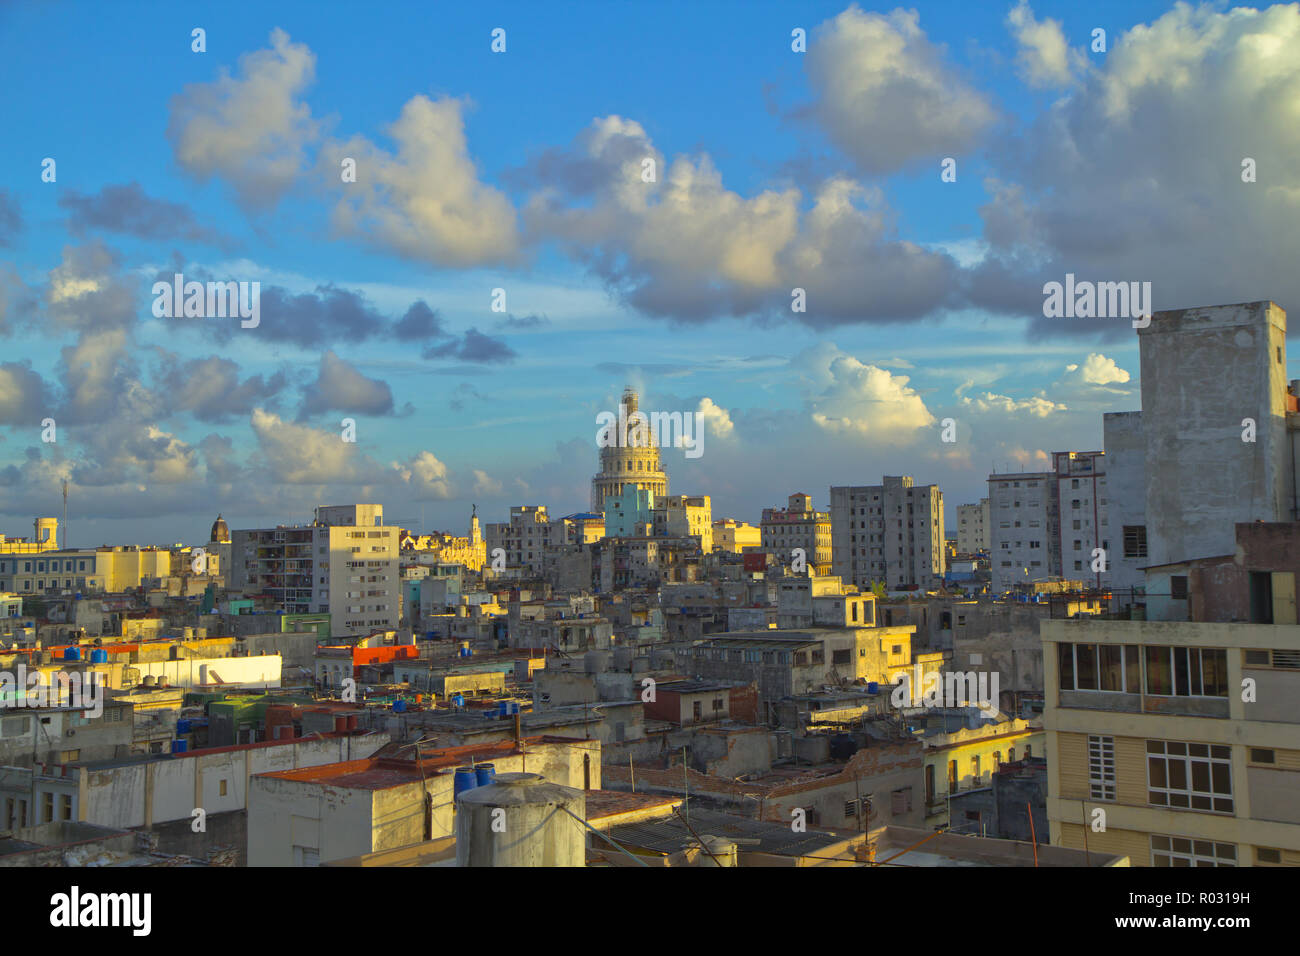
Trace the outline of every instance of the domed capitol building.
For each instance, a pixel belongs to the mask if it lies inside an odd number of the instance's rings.
[[[669,480],[661,465],[659,448],[652,430],[623,426],[639,408],[637,393],[630,387],[624,390],[618,422],[616,440],[599,451],[600,471],[592,480],[591,511],[598,514],[604,514],[606,497],[619,495],[627,488],[641,489],[651,491],[655,500],[668,495]]]

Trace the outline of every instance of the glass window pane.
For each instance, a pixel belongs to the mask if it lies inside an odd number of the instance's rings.
[[[1188,751],[1191,756],[1209,757],[1209,747],[1205,744],[1190,744]]]
[[[1172,695],[1172,678],[1170,664],[1170,649],[1162,647],[1146,647],[1146,693],[1154,695]]]
[[[1149,758],[1149,763],[1150,785],[1154,787],[1166,787],[1165,759],[1160,758]]]
[[[1224,697],[1228,696],[1226,651],[1221,649],[1214,650],[1202,650],[1202,668],[1204,680],[1203,693],[1207,696]]]
[[[1168,785],[1169,789],[1185,790],[1187,785],[1186,772],[1186,763],[1181,760],[1171,760],[1167,761],[1169,781]]]
[[[1058,647],[1058,654],[1060,682],[1060,690],[1074,690],[1073,643],[1060,643]]]
[[[1076,644],[1076,661],[1077,667],[1076,678],[1078,690],[1098,690],[1097,666],[1097,646],[1089,644]]]
[[[1213,764],[1213,793],[1227,795],[1231,794],[1230,766],[1226,764],[1218,763]]]
[[[1187,696],[1189,692],[1188,659],[1188,648],[1173,648],[1174,682],[1174,693],[1179,696]]]
[[[1192,789],[1207,794],[1210,792],[1210,769],[1208,763],[1198,761],[1191,764]]]
[[[1141,693],[1141,674],[1139,658],[1139,648],[1135,645],[1126,645],[1124,648],[1126,693],[1137,694]]]
[[[1100,689],[1106,691],[1123,691],[1122,656],[1122,647],[1113,645],[1102,645],[1100,649]]]

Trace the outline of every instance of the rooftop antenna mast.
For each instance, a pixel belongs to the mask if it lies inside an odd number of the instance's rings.
[[[67,512],[68,482],[66,478],[62,482],[63,512],[62,523],[62,550],[67,550]],[[60,542],[56,540],[56,548]]]

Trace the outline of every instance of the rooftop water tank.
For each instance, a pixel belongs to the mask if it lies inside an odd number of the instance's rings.
[[[547,783],[542,775],[531,773],[504,773],[497,776],[494,783],[463,792],[457,796],[456,846],[457,866],[510,866],[514,867],[585,866],[585,830],[569,814],[585,819],[585,797],[582,791]]]
[[[738,863],[738,845],[725,838],[706,834],[701,836],[700,841],[691,844],[700,847],[701,852],[696,864],[701,867],[736,867]]]
[[[76,661],[80,660],[80,648],[75,646],[71,646],[65,649],[63,657],[64,660],[72,661]]]
[[[491,763],[484,763],[476,765],[475,770],[476,785],[481,787],[489,785],[493,783],[495,776],[495,766]]]
[[[103,649],[92,649],[90,653],[90,662],[93,664],[107,663],[108,657],[107,651]]]
[[[406,701],[403,699],[397,699],[393,705],[393,711],[396,713],[404,713],[407,708]]]

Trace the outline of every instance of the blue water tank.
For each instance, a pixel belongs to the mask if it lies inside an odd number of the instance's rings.
[[[80,647],[72,646],[65,649],[63,660],[73,661],[77,661],[81,659],[80,651]]]
[[[877,694],[879,691],[879,686],[878,682],[869,682],[866,684],[868,693],[873,694]]]
[[[495,775],[495,769],[492,763],[478,764],[475,770],[477,786],[485,786],[493,783]]]
[[[187,741],[183,739],[176,739],[172,741],[171,753],[175,754],[180,753],[185,753],[187,750]]]
[[[455,770],[454,777],[454,797],[459,796],[463,792],[477,786],[477,779],[475,769],[471,767],[460,767]]]
[[[397,699],[393,705],[393,711],[397,713],[404,713],[407,708],[406,701],[403,699]]]
[[[185,734],[190,732],[191,728],[191,721],[188,719],[182,718],[177,720],[177,734]]]
[[[90,655],[90,662],[93,664],[107,663],[108,659],[107,651],[103,649],[92,649]]]
[[[463,707],[465,703],[464,695],[458,694],[452,695],[451,701],[455,707]]]

